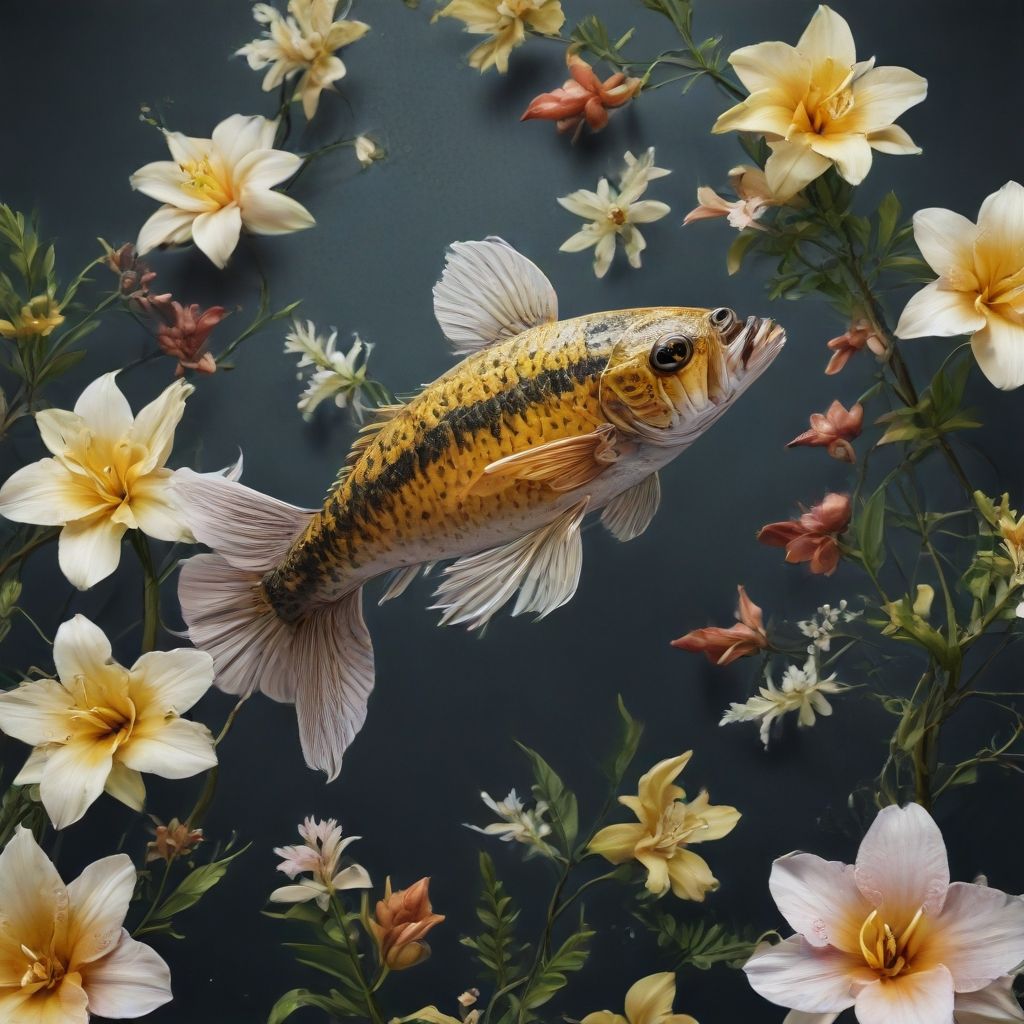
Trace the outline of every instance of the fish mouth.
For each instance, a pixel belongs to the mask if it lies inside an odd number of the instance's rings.
[[[751,316],[725,345],[725,364],[728,376],[734,382],[741,380],[746,384],[760,375],[781,351],[786,341],[786,331],[772,319]]]

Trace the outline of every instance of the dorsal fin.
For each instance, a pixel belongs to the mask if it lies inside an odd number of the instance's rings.
[[[383,427],[398,415],[405,407],[404,403],[398,403],[376,406],[368,413],[374,419],[360,427],[359,434],[352,444],[346,459],[347,466],[354,465],[362,455],[367,447],[372,444]]]
[[[537,266],[502,239],[491,236],[482,241],[454,242],[446,252],[446,265],[441,278],[433,289],[435,315],[444,334],[458,354],[467,354],[508,339],[532,327],[557,320],[557,297],[551,283]]]

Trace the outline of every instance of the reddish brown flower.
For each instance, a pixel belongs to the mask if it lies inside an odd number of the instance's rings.
[[[856,457],[850,441],[861,435],[863,423],[864,409],[860,403],[856,403],[848,410],[838,401],[833,401],[826,413],[815,413],[810,416],[810,429],[799,435],[790,442],[787,447],[803,446],[818,447],[826,447],[829,455],[841,461],[854,462]]]
[[[211,374],[217,369],[214,357],[206,349],[209,336],[213,329],[226,316],[226,308],[215,306],[201,312],[198,304],[184,306],[167,295],[143,297],[138,303],[140,310],[160,322],[157,331],[157,341],[163,353],[179,360],[175,376],[182,376],[186,370],[193,370],[200,373]]]
[[[425,960],[430,954],[430,946],[421,939],[436,925],[445,920],[445,916],[433,913],[429,897],[429,877],[424,877],[407,889],[392,892],[390,878],[386,881],[384,898],[377,903],[374,918],[368,922],[377,944],[382,962],[391,970],[404,970]]]
[[[712,664],[726,665],[742,657],[752,655],[770,646],[763,622],[762,609],[750,600],[742,584],[738,588],[738,606],[735,614],[738,623],[728,628],[710,627],[694,630],[671,642],[674,647],[693,652],[703,652]]]
[[[831,575],[837,567],[840,555],[837,537],[846,530],[851,518],[851,505],[849,496],[832,492],[826,495],[820,504],[803,513],[798,519],[769,524],[763,527],[758,534],[758,540],[767,545],[786,548],[786,561],[792,563],[809,562],[809,568],[813,573]]]
[[[575,130],[577,137],[585,122],[595,132],[604,128],[609,120],[609,109],[623,106],[637,94],[642,84],[641,79],[627,76],[618,71],[603,82],[598,78],[590,64],[571,51],[567,56],[567,65],[571,76],[562,87],[537,96],[530,104],[520,120],[537,119],[556,120],[559,132]]]
[[[186,856],[204,840],[203,829],[194,829],[174,818],[165,826],[155,816],[153,833],[155,837],[147,846],[146,863],[162,859],[169,863],[178,857]]]
[[[838,373],[846,364],[852,355],[866,346],[871,351],[880,359],[884,359],[888,353],[888,346],[875,327],[867,319],[861,318],[852,322],[847,331],[843,334],[828,341],[827,346],[833,353],[825,372],[830,375]]]
[[[108,266],[120,277],[119,290],[122,297],[130,301],[149,296],[149,286],[156,277],[156,273],[150,269],[149,265],[139,258],[134,246],[130,243],[126,243],[116,250],[109,250],[107,256]]]

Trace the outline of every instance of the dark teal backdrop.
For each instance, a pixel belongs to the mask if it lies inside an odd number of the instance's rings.
[[[379,671],[368,722],[332,786],[302,766],[292,710],[259,698],[248,704],[223,749],[222,781],[207,831],[253,843],[220,888],[181,922],[189,941],[158,943],[172,965],[176,998],[154,1021],[223,1024],[259,1022],[284,989],[317,981],[277,946],[286,931],[259,913],[277,881],[271,847],[291,840],[303,815],[335,816],[364,839],[352,849],[379,884],[433,875],[434,906],[450,919],[433,933],[434,960],[399,979],[404,1013],[430,1001],[447,1008],[476,977],[458,930],[473,923],[478,839],[459,823],[487,820],[477,792],[529,786],[513,736],[541,750],[581,793],[586,814],[598,799],[596,763],[612,740],[617,692],[648,725],[637,767],[694,747],[686,782],[745,812],[738,830],[705,851],[723,885],[706,910],[725,922],[779,925],[766,885],[771,859],[798,846],[850,860],[857,836],[843,834],[846,794],[883,759],[890,719],[856,693],[837,700],[835,717],[799,734],[792,729],[765,755],[753,727],[717,728],[722,708],[750,692],[752,664],[717,670],[667,645],[688,627],[729,620],[738,581],[773,615],[803,618],[821,601],[858,600],[843,566],[832,579],[811,578],[753,540],[756,528],[847,482],[847,469],[817,451],[783,449],[814,410],[857,399],[871,371],[862,356],[836,378],[824,378],[825,341],[844,327],[820,302],[770,303],[763,297],[764,267],[728,278],[723,257],[733,234],[722,222],[679,228],[699,183],[721,184],[740,153],[733,138],[708,134],[726,100],[706,81],[681,98],[674,86],[651,94],[574,148],[548,124],[517,122],[530,98],[562,81],[563,54],[543,41],[516,52],[508,77],[480,76],[463,62],[474,41],[451,23],[430,26],[431,2],[412,12],[399,0],[357,0],[353,14],[373,25],[367,38],[347,50],[343,98],[326,94],[311,131],[295,140],[305,150],[354,131],[370,131],[388,147],[389,159],[361,175],[347,151],[317,162],[295,192],[318,219],[315,230],[291,237],[247,240],[224,273],[194,250],[156,255],[159,283],[188,301],[245,307],[218,335],[225,340],[255,309],[254,253],[269,272],[276,307],[301,297],[302,315],[374,342],[373,373],[396,392],[408,392],[452,363],[432,316],[430,292],[447,242],[499,233],[537,261],[553,279],[564,314],[652,304],[728,305],[781,319],[789,328],[790,344],[772,370],[709,435],[663,474],[663,509],[646,535],[626,546],[588,529],[582,585],[573,603],[539,624],[501,617],[482,638],[435,627],[427,582],[417,582],[402,600],[368,611]],[[133,237],[154,204],[128,187],[129,173],[165,153],[157,131],[139,122],[141,103],[160,109],[171,127],[200,136],[230,113],[271,113],[276,103],[233,50],[256,35],[249,4],[240,0],[94,0],[87,4],[38,0],[5,5],[0,199],[22,209],[39,207],[66,276],[93,255],[98,234],[117,244]],[[913,158],[878,157],[860,197],[866,208],[894,187],[910,209],[939,204],[973,216],[983,198],[1024,169],[1020,64],[1024,17],[1018,0],[838,0],[864,55],[911,68],[930,79],[929,99],[901,120],[925,153]],[[348,450],[352,426],[332,409],[307,426],[296,411],[295,358],[282,354],[283,330],[271,329],[243,348],[235,370],[198,380],[176,446],[175,462],[220,466],[244,449],[248,484],[299,504],[316,505]],[[651,190],[673,213],[648,229],[644,269],[631,271],[619,255],[606,281],[595,280],[588,257],[556,251],[578,224],[554,199],[618,168],[624,149],[651,146],[672,174]],[[957,878],[984,871],[999,888],[1020,892],[1020,783],[995,777],[942,809]],[[649,938],[620,907],[618,891],[590,909],[598,934],[592,963],[550,1015],[619,1007],[629,984],[663,966]],[[815,7],[809,0],[698,2],[698,32],[724,34],[727,48],[772,38],[795,41]],[[991,455],[1000,476],[967,454],[979,477],[1021,495],[1022,394],[997,394],[976,374],[972,395],[988,426],[975,440]],[[707,1024],[780,1021],[785,1014],[754,997],[741,975],[719,970],[681,975],[677,1007]],[[105,798],[67,837],[59,865],[66,875],[115,848],[131,817]],[[70,602],[118,636],[136,620],[139,582],[127,552],[120,574]],[[89,339],[90,358],[63,397],[71,404],[80,384],[147,351],[148,340],[128,318],[115,319]],[[570,20],[596,11],[618,32],[636,23],[639,53],[670,44],[657,18],[626,0],[564,0]],[[48,549],[30,561],[25,598],[48,632],[59,622],[69,592]],[[531,895],[526,920],[540,913],[548,882],[541,862],[520,866],[513,849],[490,849],[515,892]],[[19,622],[4,648],[8,668],[49,660],[32,630]],[[165,818],[188,811],[195,786],[151,784],[151,809]],[[124,381],[137,406],[169,381],[173,365],[161,359]],[[0,450],[4,469],[41,453],[35,431],[24,422]],[[948,352],[948,343],[920,341],[906,347],[921,378]],[[231,703],[216,693],[199,706],[204,717],[219,722]],[[115,645],[123,661],[135,657],[137,636],[130,630]],[[25,751],[7,743],[4,760],[14,765]],[[165,614],[177,623],[170,589]]]

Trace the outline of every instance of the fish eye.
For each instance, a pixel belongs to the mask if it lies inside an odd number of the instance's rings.
[[[649,360],[651,368],[660,374],[669,374],[677,372],[686,366],[692,359],[694,352],[694,340],[686,335],[673,335],[656,342],[650,352]]]
[[[710,312],[709,316],[709,320],[712,326],[717,330],[721,332],[726,331],[734,325],[737,321],[736,313],[731,308],[725,307],[718,307]]]

